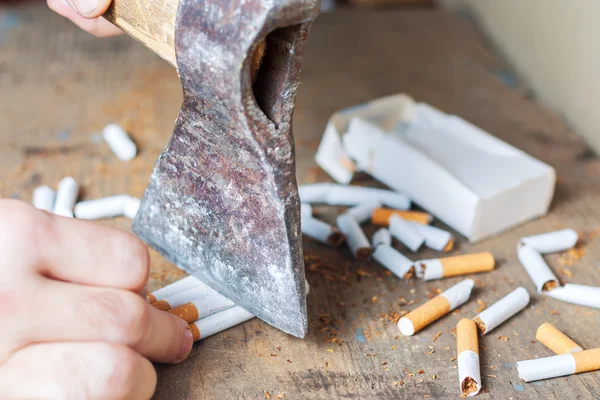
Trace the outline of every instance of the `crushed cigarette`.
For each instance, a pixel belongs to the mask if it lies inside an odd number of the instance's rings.
[[[431,249],[438,251],[447,251],[448,245],[453,246],[453,239],[452,235],[448,232],[439,228],[427,225],[412,221],[407,221],[408,224],[425,238],[425,246]]]
[[[570,303],[593,308],[600,309],[600,287],[589,286],[585,285],[567,283],[561,287],[557,287],[547,292],[544,292],[544,294],[555,299]]]
[[[406,221],[397,215],[392,215],[389,219],[389,230],[391,235],[396,238],[400,241],[409,249],[415,253],[425,242],[425,237],[408,224]]]
[[[529,303],[530,297],[526,289],[522,287],[519,287],[488,308],[483,311],[474,318],[474,320],[481,335],[485,335],[510,318],[526,307]]]
[[[93,220],[123,216],[133,219],[139,208],[141,202],[140,199],[126,195],[118,195],[99,199],[80,202],[75,205],[74,214],[79,219]]]
[[[526,382],[536,381],[540,380],[586,372],[600,369],[600,349],[591,349],[579,352],[557,355],[540,359],[528,360],[517,362],[518,377]]]
[[[354,206],[366,203],[379,202],[396,209],[406,210],[410,208],[411,203],[410,199],[403,194],[395,191],[382,189],[350,185],[332,184],[321,184],[300,185],[299,190],[299,194],[302,202],[311,203],[323,203],[331,205]]]
[[[56,192],[48,186],[40,186],[34,189],[33,194],[32,202],[34,206],[38,209],[46,211],[51,212],[53,211]]]
[[[301,230],[303,234],[322,243],[335,247],[339,247],[347,238],[335,227],[330,225],[325,222],[304,213],[301,217]]]
[[[79,184],[71,177],[66,177],[60,181],[58,187],[53,212],[55,214],[66,217],[73,218],[73,209],[79,193]]]
[[[385,226],[389,226],[389,218],[393,215],[397,215],[407,221],[412,221],[417,222],[423,224],[429,224],[434,218],[429,214],[424,212],[414,211],[398,210],[394,209],[378,208],[373,211],[371,218],[371,222],[375,225]]]
[[[350,214],[343,214],[337,217],[337,225],[340,231],[345,235],[347,244],[352,254],[355,258],[360,260],[368,258],[372,253],[372,249],[369,242],[359,224]]]
[[[521,242],[531,247],[541,254],[546,254],[564,251],[572,248],[577,244],[578,238],[578,233],[572,229],[564,229],[556,231],[530,236],[521,238]]]
[[[524,244],[518,244],[518,258],[535,284],[538,293],[546,292],[557,287],[559,283],[556,277],[550,269],[540,254],[534,248]]]
[[[536,334],[536,340],[538,341],[551,350],[556,354],[564,354],[578,352],[582,351],[583,349],[565,334],[559,330],[552,324],[545,322],[538,327]]]
[[[478,394],[482,387],[480,375],[479,354],[479,350],[477,329],[474,321],[466,318],[460,320],[456,327],[459,383],[461,393],[461,397],[472,396]]]
[[[413,262],[391,246],[386,244],[379,244],[373,253],[373,258],[379,263],[390,271],[399,278],[407,280],[411,279],[414,274],[414,267]]]
[[[381,207],[381,203],[377,201],[369,201],[371,202],[364,203],[353,207],[347,210],[345,214],[348,214],[355,218],[358,223],[361,224],[369,220],[374,210]]]
[[[435,297],[403,317],[398,322],[398,327],[401,333],[406,336],[410,336],[417,332],[421,329],[455,309],[466,302],[469,298],[475,281],[467,279],[451,287],[439,295]]]
[[[373,249],[374,248],[376,248],[380,245],[384,245],[391,246],[392,242],[392,238],[390,233],[388,229],[384,228],[382,228],[375,232],[372,238]]]
[[[104,128],[102,136],[116,156],[123,161],[128,161],[134,158],[138,152],[135,144],[123,128],[116,124],[109,124]]]
[[[239,306],[236,306],[211,315],[190,323],[190,328],[195,342],[221,332],[232,327],[254,318],[254,315]]]
[[[494,256],[488,252],[478,253],[447,257],[436,259],[422,260],[415,262],[418,277],[421,274],[425,280],[435,280],[449,277],[490,271],[494,269],[495,263]]]

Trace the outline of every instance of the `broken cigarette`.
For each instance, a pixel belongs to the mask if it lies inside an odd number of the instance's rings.
[[[553,298],[570,303],[593,308],[600,309],[600,287],[596,287],[584,285],[568,283],[561,287],[557,287],[544,293],[546,295]]]
[[[235,304],[223,296],[219,295],[219,297],[212,298],[211,301],[205,301],[204,298],[200,298],[171,309],[168,312],[181,318],[187,322],[190,323],[213,314],[226,310],[235,306]]]
[[[445,291],[409,313],[398,321],[398,327],[401,333],[406,336],[410,336],[448,313],[466,302],[469,298],[475,281],[467,279],[451,287]]]
[[[541,254],[553,253],[567,250],[573,248],[576,244],[578,240],[578,233],[572,229],[564,229],[551,232],[520,238],[521,242],[531,247]]]
[[[525,244],[518,244],[518,257],[521,263],[525,268],[530,277],[533,281],[537,289],[538,293],[546,292],[557,287],[559,283],[556,277],[545,262],[542,256],[533,248]]]
[[[422,235],[425,237],[425,245],[429,248],[434,250],[447,252],[452,250],[454,241],[452,235],[448,232],[439,228],[412,221],[407,221],[408,224]]]
[[[545,322],[537,329],[536,336],[536,340],[538,341],[551,350],[556,354],[563,354],[579,352],[583,350],[582,348],[565,334],[549,323]]]
[[[336,247],[340,246],[347,238],[335,227],[330,225],[323,221],[308,215],[302,215],[301,220],[301,230],[303,234],[322,243]]]
[[[472,396],[478,394],[482,387],[481,383],[478,346],[478,338],[477,329],[474,321],[470,319],[464,318],[459,321],[456,329],[457,343],[458,365],[459,382],[461,393],[461,397]]]
[[[255,317],[253,314],[238,306],[235,306],[224,311],[219,312],[190,323],[190,328],[195,342],[221,332]]]
[[[373,234],[372,240],[373,248],[375,248],[380,245],[384,245],[391,246],[392,242],[392,238],[390,233],[388,229],[384,228],[382,228]]]
[[[313,184],[309,184],[301,185],[298,187],[301,203],[326,203],[327,195],[330,188],[333,184],[329,183],[317,183]]]
[[[146,296],[149,303],[154,303],[160,300],[163,300],[176,294],[187,290],[194,287],[203,284],[198,279],[193,276],[188,276],[186,277],[152,292]]]
[[[175,294],[164,299],[157,301],[151,304],[156,308],[166,311],[170,310],[194,301],[201,301],[206,304],[210,304],[214,303],[217,304],[228,301],[226,298],[202,282],[198,280],[196,285],[188,289]]]
[[[372,249],[368,240],[358,222],[350,214],[343,214],[337,217],[337,225],[340,230],[346,237],[346,242],[354,257],[360,260],[368,258],[372,253]]]
[[[409,211],[392,209],[382,208],[378,208],[372,211],[371,220],[374,225],[387,226],[389,225],[389,218],[393,215],[397,215],[401,217],[407,221],[414,221],[423,224],[430,224],[433,218],[430,214],[424,212],[414,211]]]
[[[415,262],[416,267],[418,271],[417,275],[423,275],[423,279],[428,280],[433,280],[462,275],[492,271],[495,265],[494,256],[488,252],[479,253],[469,254],[440,258],[436,259],[422,260]]]
[[[33,197],[32,202],[34,206],[38,209],[47,211],[52,213],[54,206],[54,202],[56,194],[54,190],[47,186],[40,186],[35,188],[33,192]]]
[[[425,237],[413,228],[403,219],[397,215],[392,215],[389,219],[389,230],[392,236],[396,238],[400,241],[409,249],[414,252],[415,252],[422,246],[425,241]]]
[[[312,203],[325,203],[330,205],[353,206],[376,201],[391,207],[404,210],[410,208],[411,203],[410,199],[403,194],[395,191],[382,189],[358,186],[324,183],[317,183],[319,184],[301,185],[299,191],[301,202]]]
[[[413,262],[388,244],[379,244],[373,253],[373,257],[375,260],[400,278],[407,280],[411,279],[414,274],[414,267]]]
[[[585,350],[580,352],[557,355],[540,359],[528,360],[517,362],[518,377],[526,382],[535,381],[596,370],[600,369],[600,348],[595,349]]]
[[[353,207],[347,210],[346,214],[352,215],[357,221],[360,225],[368,220],[369,220],[375,209],[381,207],[381,203],[377,201],[373,201],[365,203]]]
[[[126,216],[132,220],[135,215],[140,203],[139,199],[126,195],[118,195],[99,199],[80,202],[75,205],[74,213],[77,218],[81,219],[94,220],[106,218],[112,218],[122,216]]]
[[[73,177],[66,177],[60,181],[58,187],[54,206],[53,213],[62,216],[72,218],[73,216],[73,209],[79,193],[79,186]]]
[[[529,303],[530,297],[526,289],[522,287],[519,287],[483,311],[473,319],[477,326],[478,330],[481,335],[485,335],[526,307]]]
[[[104,127],[102,136],[116,156],[123,161],[128,161],[134,158],[138,152],[135,144],[123,128],[116,124],[110,124]]]

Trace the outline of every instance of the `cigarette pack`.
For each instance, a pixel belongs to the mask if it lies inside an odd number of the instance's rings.
[[[442,112],[424,103],[415,102],[408,96],[401,94],[379,99],[337,112],[330,118],[316,156],[317,163],[338,182],[348,184],[356,171],[363,171],[395,190],[406,194],[416,203],[473,241],[477,241],[547,213],[554,191],[556,176],[553,168],[459,117]]]

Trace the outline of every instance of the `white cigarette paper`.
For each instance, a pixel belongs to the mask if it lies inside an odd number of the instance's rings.
[[[528,245],[524,244],[520,244],[518,247],[518,257],[521,263],[525,268],[530,277],[533,281],[539,294],[540,293],[545,292],[554,288],[559,284],[558,280],[546,263],[540,254],[540,253]]]
[[[190,324],[193,332],[195,328],[198,333],[198,338],[193,338],[196,340],[204,339],[218,333],[249,320],[255,316],[239,306],[236,306],[200,319]]]
[[[343,214],[337,217],[337,225],[340,230],[346,237],[346,242],[354,257],[358,259],[364,259],[371,255],[372,251],[370,244],[359,224],[350,214]]]
[[[126,208],[131,206],[132,203],[137,204],[136,208],[139,207],[139,200],[126,195],[118,195],[109,197],[81,202],[77,203],[75,207],[75,216],[80,219],[94,220],[106,218],[111,218],[124,216],[126,212]],[[133,213],[134,217],[137,209]],[[130,209],[128,213],[132,214]]]
[[[437,251],[441,251],[445,249],[448,244],[452,239],[452,235],[448,232],[439,228],[428,225],[421,224],[417,222],[413,221],[405,221],[409,226],[421,234],[425,239],[425,245],[429,248]]]
[[[519,287],[485,310],[475,317],[474,320],[480,333],[484,335],[488,333],[526,307],[530,301],[530,297],[526,289],[522,287]]]
[[[53,213],[61,216],[73,218],[73,209],[77,199],[79,191],[79,186],[73,177],[66,177],[59,182]]]
[[[395,191],[367,187],[324,183],[319,184],[301,185],[299,191],[301,202],[312,203],[325,203],[331,205],[352,206],[374,202],[379,202],[384,204],[389,207],[404,210],[409,209],[411,204],[410,199],[403,194]]]
[[[312,207],[310,204],[306,203],[301,203],[301,217],[308,216],[308,217],[312,217],[313,212]]]
[[[33,197],[32,201],[34,206],[38,209],[47,211],[52,213],[54,206],[55,196],[56,194],[54,190],[47,186],[41,186],[34,189],[33,193]]]
[[[352,207],[345,212],[350,215],[356,219],[359,224],[361,224],[369,220],[374,210],[381,207],[383,205],[377,201],[373,201],[365,203]]]
[[[373,257],[376,261],[389,270],[398,277],[402,279],[410,279],[414,272],[414,267],[413,262],[391,246],[386,244],[379,244],[373,253]]]
[[[134,158],[138,152],[135,144],[123,128],[116,124],[108,124],[103,131],[103,137],[115,155],[122,161],[128,161]]]
[[[536,381],[545,379],[574,374],[576,370],[575,360],[572,354],[571,353],[531,360],[520,361],[516,363],[519,378],[526,382]]]
[[[209,289],[215,293],[210,293],[209,291],[201,297],[187,303],[191,303],[195,306],[198,313],[198,319],[229,309],[236,306],[232,301],[219,294],[219,293],[209,288]]]
[[[521,242],[531,247],[541,254],[545,254],[564,251],[573,248],[576,244],[578,240],[578,233],[572,229],[564,229],[556,231],[530,236],[521,238]]]
[[[314,184],[299,185],[299,196],[302,203],[325,203],[327,194],[329,190],[332,185],[331,183],[318,183]]]
[[[235,305],[226,298],[205,284],[198,280],[198,284],[195,286],[181,292],[175,294],[164,299],[170,306],[172,308],[178,307],[190,302],[199,302],[207,305],[214,304],[219,308],[221,304],[231,304],[231,308]]]
[[[584,285],[567,283],[562,287],[557,287],[547,292],[544,292],[544,294],[555,299],[570,303],[593,308],[600,309],[600,287],[596,287]]]
[[[476,390],[468,394],[468,396],[473,396],[479,393],[482,387],[480,375],[479,355],[472,351],[467,350],[460,353],[457,360],[458,362],[459,379],[459,383],[462,387],[463,382],[468,379],[472,379],[476,386]]]
[[[375,248],[379,246],[380,245],[384,245],[391,246],[392,242],[392,238],[390,233],[388,229],[384,228],[380,228],[377,232],[376,231],[372,238],[373,247]]]
[[[204,284],[196,278],[192,276],[188,276],[180,280],[168,285],[150,293],[147,297],[150,302],[155,302],[160,300],[164,300],[167,298],[196,286],[200,286]]]
[[[128,218],[130,219],[134,219],[139,209],[141,204],[141,200],[137,198],[128,195],[125,203],[123,215]]]
[[[305,214],[301,216],[301,230],[303,234],[324,244],[334,246],[338,246],[344,241],[344,237],[336,227],[332,226],[325,222]]]
[[[392,236],[396,238],[404,244],[408,248],[412,251],[415,252],[422,246],[425,241],[425,237],[408,224],[409,223],[397,215],[392,215],[389,219],[389,230]]]
[[[479,393],[482,388],[480,374],[479,349],[477,329],[474,322],[464,317],[458,324],[456,330],[457,342],[459,386],[461,393],[461,397],[473,396]]]

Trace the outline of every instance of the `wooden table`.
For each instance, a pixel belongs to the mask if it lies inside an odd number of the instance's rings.
[[[534,287],[516,258],[515,245],[521,236],[569,226],[585,233],[582,259],[561,254],[546,258],[563,281],[600,285],[598,237],[600,206],[600,161],[557,115],[535,102],[524,89],[505,86],[513,76],[482,35],[464,18],[439,12],[342,12],[321,16],[315,24],[307,53],[295,116],[299,181],[303,183],[329,180],[312,160],[328,116],[337,109],[400,91],[473,122],[555,167],[560,178],[550,215],[473,246],[460,237],[455,253],[491,250],[499,261],[497,271],[475,277],[478,284],[469,303],[411,338],[401,338],[393,320],[400,314],[460,280],[403,283],[372,262],[355,262],[346,250],[333,250],[306,239],[307,277],[312,289],[308,298],[310,332],[304,340],[294,339],[255,319],[196,344],[189,359],[178,366],[158,366],[159,380],[156,399],[260,399],[264,398],[317,399],[458,398],[454,326],[462,316],[474,316],[482,301],[489,305],[521,284],[533,294]],[[62,176],[72,175],[83,183],[83,199],[123,193],[141,196],[154,162],[170,135],[181,97],[177,75],[172,68],[129,38],[96,40],[38,4],[3,10],[0,19],[0,194],[30,201],[33,188],[43,183],[55,186]],[[586,349],[600,345],[598,312],[533,295],[530,307],[481,340],[483,398],[510,399],[599,398],[600,378],[597,372],[525,385],[517,378],[515,361],[552,355],[534,339],[535,330],[544,320],[556,324]],[[120,162],[100,140],[99,130],[112,120],[125,126],[139,145],[139,156],[131,162]],[[184,275],[154,253],[150,291]],[[320,217],[332,222],[339,208],[317,208]],[[119,219],[102,222],[129,230],[130,220]],[[412,258],[430,257],[436,254],[424,250]]]

